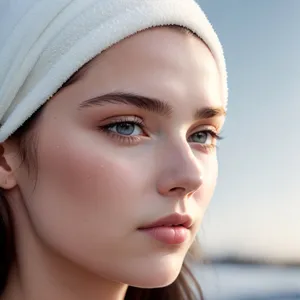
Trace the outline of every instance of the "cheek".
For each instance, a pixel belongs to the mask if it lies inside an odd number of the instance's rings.
[[[211,200],[214,193],[215,188],[218,174],[218,163],[216,158],[212,155],[202,160],[203,174],[203,182],[200,188],[194,193],[193,198],[194,200],[190,210],[194,212],[197,219],[194,232],[195,234],[199,231],[206,211],[209,205]]]
[[[203,211],[205,211],[210,202],[215,190],[218,174],[218,164],[217,157],[214,155],[209,155],[203,161],[203,183],[199,190],[195,193],[195,197],[199,206],[200,206]]]
[[[57,143],[48,143],[44,140],[40,140],[38,170],[38,179],[34,194],[30,199],[29,207],[32,218],[41,236],[57,248],[62,247],[84,249],[83,244],[89,245],[95,249],[104,248],[106,243],[112,245],[134,226],[134,213],[135,201],[140,199],[140,190],[143,185],[140,176],[142,171],[139,163],[130,161],[126,155],[117,155],[108,149],[105,144],[101,146],[93,140],[68,137],[67,139],[56,135]]]

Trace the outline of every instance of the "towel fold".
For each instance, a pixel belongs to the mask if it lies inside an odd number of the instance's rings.
[[[198,35],[209,47],[217,63],[222,79],[222,86],[225,107],[227,103],[227,83],[225,63],[222,48],[218,38],[207,18],[197,3],[192,0],[1,0],[0,11],[0,142],[4,141],[27,120],[30,116],[54,94],[72,74],[86,63],[104,50],[123,39],[137,32],[154,26],[173,25],[184,26]]]

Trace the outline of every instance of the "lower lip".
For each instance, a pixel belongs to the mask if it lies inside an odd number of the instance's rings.
[[[171,227],[161,226],[163,227],[158,227],[143,229],[140,231],[144,232],[152,237],[157,240],[163,243],[172,245],[177,244],[181,244],[186,241],[186,240],[188,236],[188,229],[182,226],[177,226]]]

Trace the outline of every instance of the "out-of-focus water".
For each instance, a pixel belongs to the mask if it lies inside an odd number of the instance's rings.
[[[206,300],[296,300],[296,299],[300,300],[300,268],[290,268],[254,265],[227,265],[221,264],[219,265],[211,265],[197,266],[194,271],[195,274],[201,284],[204,294]]]

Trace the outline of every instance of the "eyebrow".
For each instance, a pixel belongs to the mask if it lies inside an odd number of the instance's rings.
[[[80,110],[86,108],[97,106],[103,106],[107,104],[124,104],[134,106],[141,109],[157,114],[161,116],[171,116],[173,109],[171,105],[158,99],[150,97],[143,96],[138,94],[114,92],[92,98],[84,101],[79,105],[78,109]],[[204,107],[196,111],[194,115],[194,119],[208,119],[221,116],[225,116],[227,111],[222,107]]]

